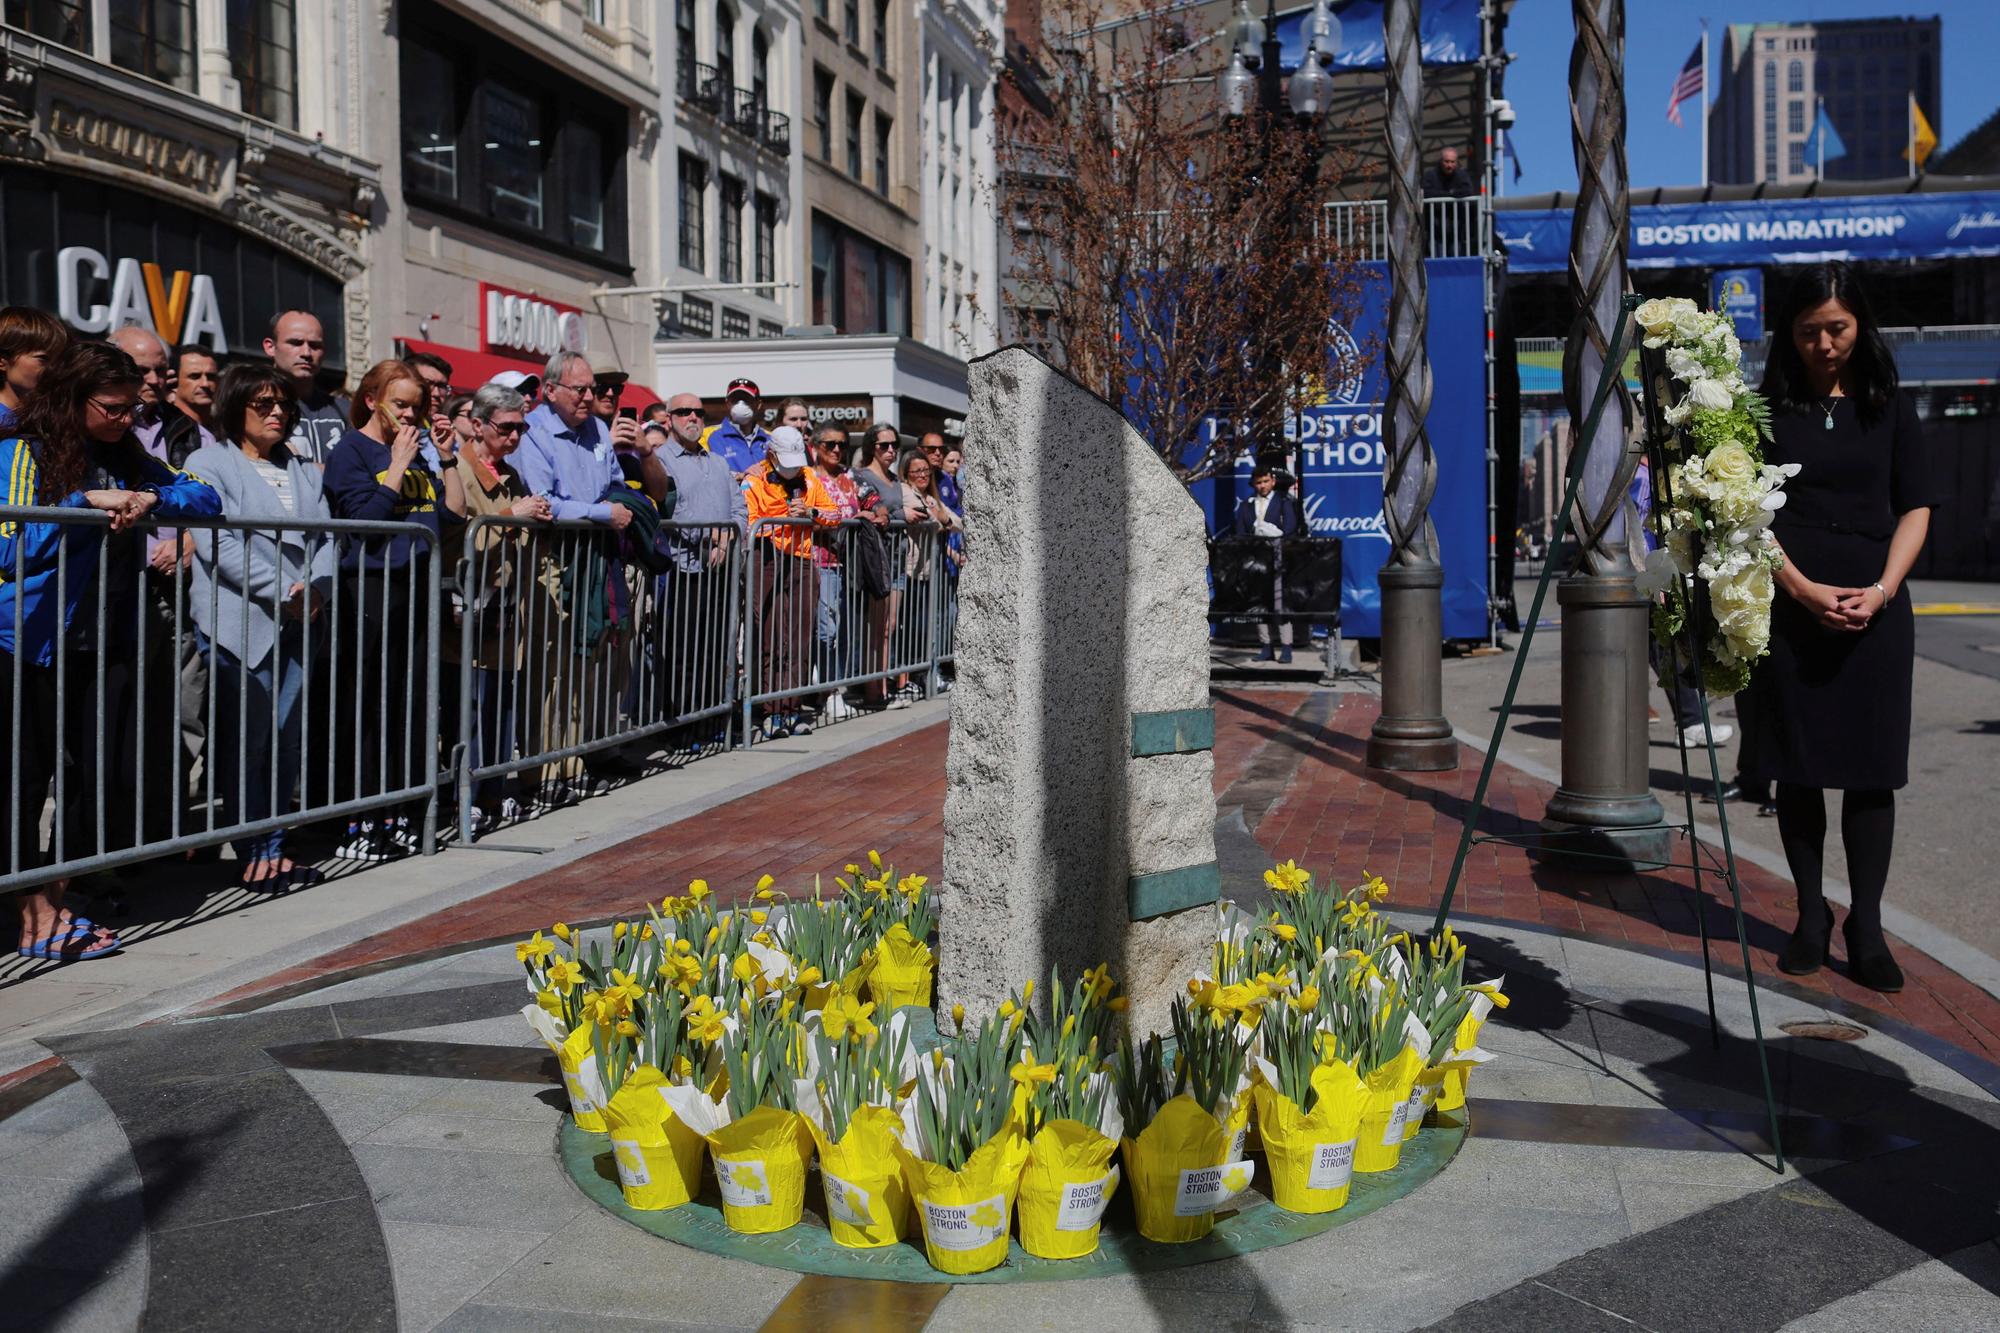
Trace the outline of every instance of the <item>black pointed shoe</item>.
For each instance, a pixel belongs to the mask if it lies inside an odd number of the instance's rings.
[[[1808,921],[1805,911],[1801,911],[1801,918],[1780,954],[1778,964],[1781,971],[1789,975],[1799,976],[1812,975],[1830,960],[1830,943],[1835,917],[1833,908],[1822,899],[1823,921]]]
[[[1904,989],[1905,977],[1878,929],[1865,937],[1858,938],[1851,915],[1842,927],[1847,947],[1848,974],[1858,984],[1881,993],[1898,993]]]

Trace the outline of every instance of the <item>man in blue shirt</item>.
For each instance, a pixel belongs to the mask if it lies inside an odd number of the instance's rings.
[[[766,459],[770,437],[759,422],[761,395],[755,381],[740,377],[731,381],[726,392],[726,416],[724,421],[710,432],[706,440],[708,451],[726,462],[734,479],[739,483],[750,468]]]

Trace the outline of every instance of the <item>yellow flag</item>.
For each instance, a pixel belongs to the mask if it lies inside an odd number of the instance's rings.
[[[1921,167],[1935,148],[1938,141],[1935,133],[1923,113],[1913,93],[1908,95],[1908,108],[1911,145],[1900,154],[1908,160],[1913,156],[1917,166]]]

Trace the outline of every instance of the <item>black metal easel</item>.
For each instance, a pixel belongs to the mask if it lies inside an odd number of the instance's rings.
[[[1615,835],[1679,833],[1691,850],[1688,862],[1669,861],[1657,868],[1690,870],[1702,953],[1712,1045],[1720,1047],[1703,875],[1721,877],[1729,891],[1748,996],[1776,1171],[1784,1171],[1784,1151],[1742,907],[1742,899],[1715,744],[1711,737],[1705,745],[1721,840],[1721,856],[1718,863],[1700,839],[1695,825],[1694,792],[1686,746],[1679,746],[1686,822],[1632,828],[1565,831],[1560,837],[1573,840],[1578,832]],[[1552,559],[1544,565],[1486,753],[1433,930],[1441,930],[1446,923],[1470,849],[1476,842],[1537,847],[1545,834],[1516,835],[1476,834],[1491,779],[1556,565]],[[1604,361],[1604,370],[1569,462],[1564,493],[1551,546],[1569,530],[1587,456],[1613,389],[1619,384],[1632,316],[1643,298],[1627,294]],[[1661,513],[1671,504],[1670,479],[1663,449],[1669,433],[1658,392],[1665,373],[1660,355],[1641,350],[1646,449],[1654,495],[1655,533],[1663,536]],[[1698,662],[1710,614],[1692,570],[1680,575],[1687,614],[1673,648],[1674,668]],[[1622,861],[1619,857],[1564,845],[1560,850],[1565,857]],[[1697,691],[1705,733],[1709,720],[1706,692]]]

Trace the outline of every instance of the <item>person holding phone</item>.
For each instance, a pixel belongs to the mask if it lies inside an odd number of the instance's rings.
[[[415,371],[401,361],[379,361],[364,377],[352,401],[352,427],[334,447],[326,466],[325,490],[335,518],[418,524],[432,534],[429,543],[408,535],[372,537],[347,542],[341,564],[343,622],[339,656],[329,666],[329,677],[347,677],[356,688],[336,705],[336,791],[341,799],[358,799],[429,782],[435,759],[426,755],[420,681],[433,627],[413,606],[427,587],[427,565],[448,524],[462,523],[466,504],[461,476],[454,466],[440,478],[422,458],[419,425],[426,392]],[[381,820],[353,819],[338,856],[372,862],[417,849],[406,809],[390,808]]]

